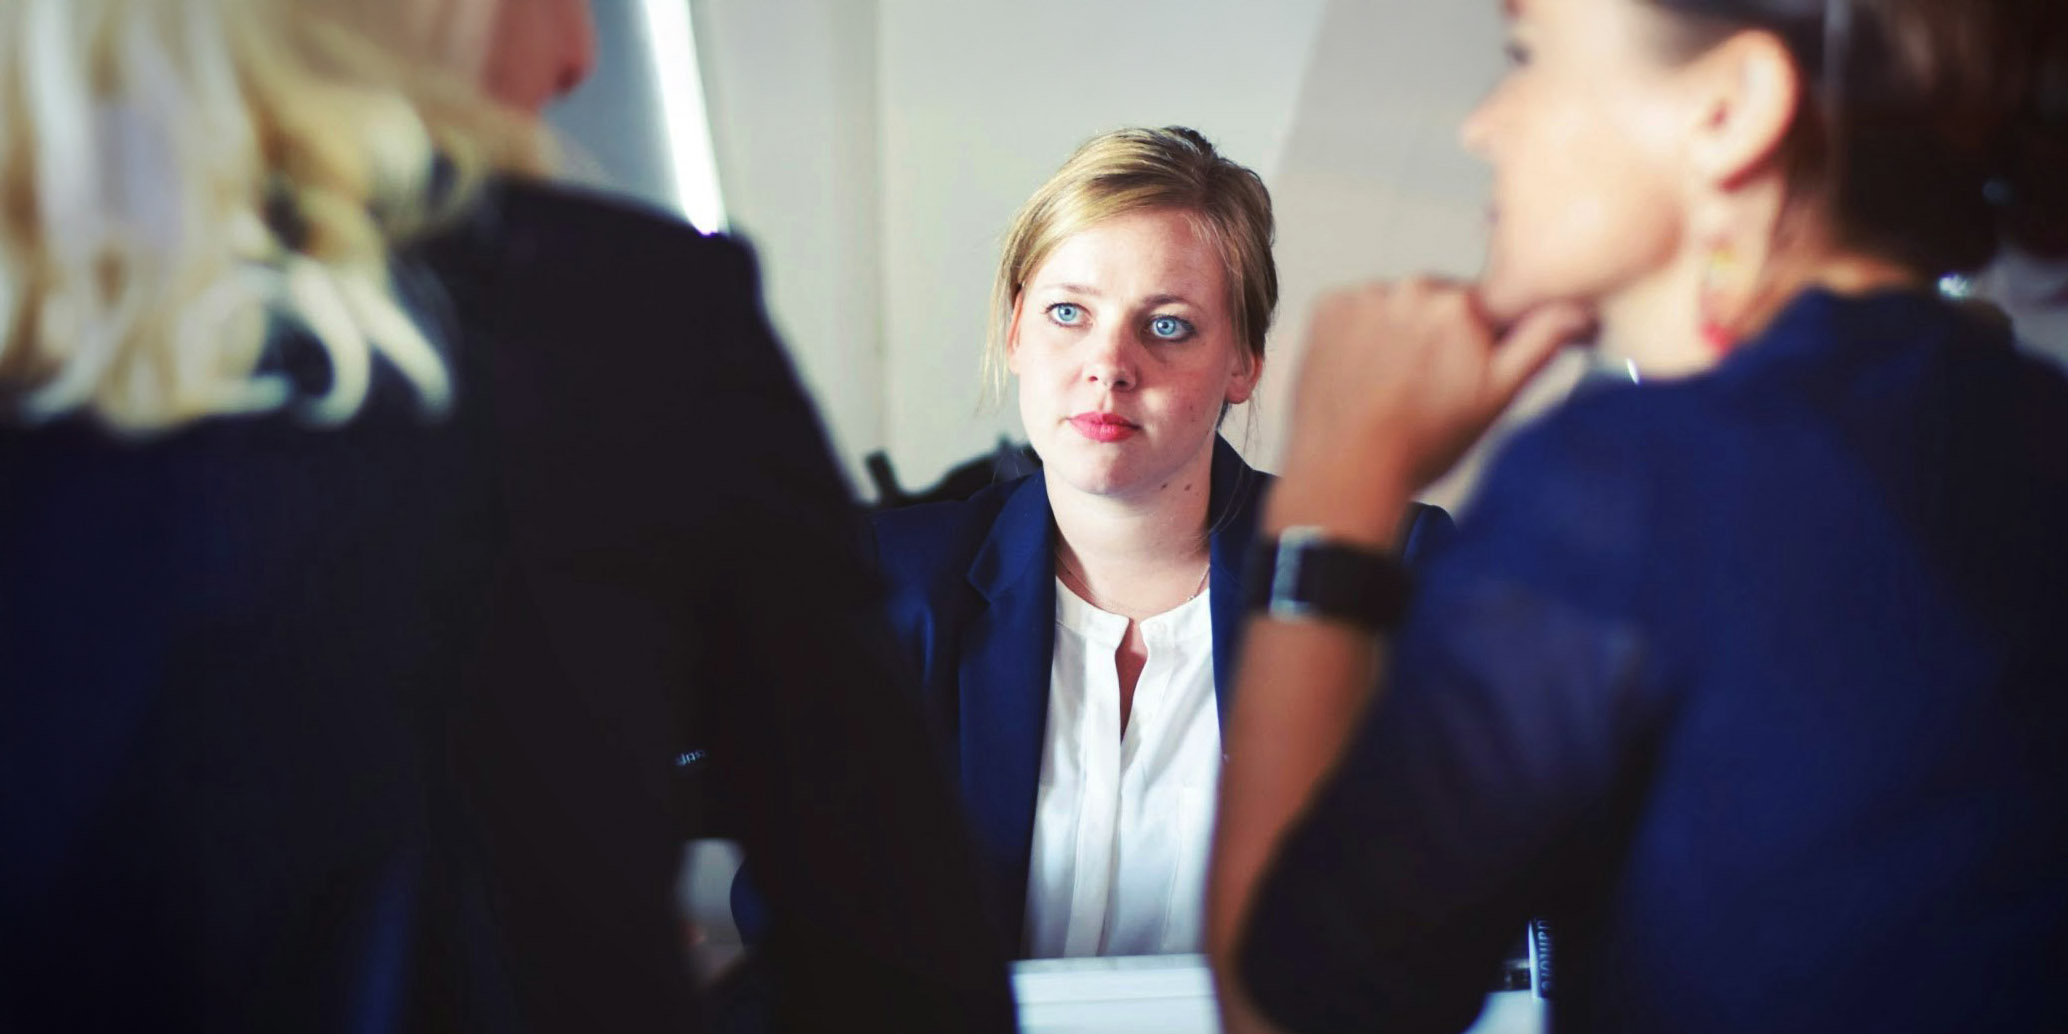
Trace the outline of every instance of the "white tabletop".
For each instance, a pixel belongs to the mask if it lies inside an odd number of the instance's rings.
[[[1013,965],[1013,979],[1022,1034],[1218,1034],[1219,1025],[1209,972],[1203,955],[1028,960]],[[1541,1034],[1545,1027],[1543,1004],[1526,991],[1490,994],[1485,1010],[1467,1034]]]

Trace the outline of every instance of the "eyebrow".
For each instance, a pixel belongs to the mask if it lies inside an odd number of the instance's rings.
[[[1042,290],[1076,294],[1094,298],[1105,298],[1104,293],[1090,286],[1072,283],[1060,283],[1043,286]],[[1184,296],[1176,294],[1165,293],[1150,296],[1142,300],[1143,307],[1152,307],[1170,304],[1180,304],[1196,308],[1201,307]]]

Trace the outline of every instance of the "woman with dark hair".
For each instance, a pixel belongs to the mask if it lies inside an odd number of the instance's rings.
[[[1479,1006],[1483,976],[1526,916],[1548,913],[1563,933],[1555,996],[1563,1030],[2042,1030],[2068,1023],[2068,642],[2068,383],[2014,351],[2008,334],[1934,295],[1939,276],[1979,268],[2006,247],[2046,256],[2068,251],[2068,8],[2054,0],[1513,0],[1511,73],[1465,124],[1466,142],[1495,166],[1490,264],[1473,286],[1421,281],[1362,288],[1324,302],[1300,378],[1285,475],[1264,508],[1261,579],[1230,720],[1208,933],[1232,1030],[1275,1021],[1295,1030],[1462,1029]],[[1513,443],[1412,595],[1388,553],[1399,503],[1450,465],[1555,349],[1598,321],[1602,347],[1634,363],[1645,383],[1587,393]]]

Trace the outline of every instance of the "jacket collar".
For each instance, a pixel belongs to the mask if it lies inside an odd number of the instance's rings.
[[[968,582],[988,601],[993,601],[1031,575],[1045,577],[1051,573],[1054,542],[1053,519],[1046,490],[1045,472],[1035,471],[1011,491],[967,571]]]
[[[956,650],[959,721],[958,767],[973,833],[998,898],[992,902],[1008,953],[1017,958],[1023,948],[1024,908],[1050,682],[1054,636],[1055,593],[1051,560],[1054,531],[1043,475],[1039,471],[1012,488],[967,571],[967,579],[985,602],[969,619]]]
[[[1244,570],[1255,535],[1262,493],[1269,478],[1249,466],[1225,439],[1217,436],[1212,447],[1209,501],[1210,609],[1214,635],[1213,653],[1217,703],[1224,722],[1231,697],[1223,688],[1232,686],[1244,610]],[[1052,559],[1055,533],[1044,473],[1038,471],[1013,488],[967,571],[968,581],[988,603],[997,604],[1003,596],[1025,594],[1030,611],[1053,610]],[[1052,644],[1052,630],[1043,625],[1031,641]],[[1044,681],[1048,673],[1048,651],[1039,653],[1039,675]],[[1045,717],[1045,703],[1034,712]],[[1043,613],[1039,620],[1046,622],[1053,613]]]
[[[1210,500],[1210,608],[1213,630],[1213,663],[1217,708],[1221,722],[1225,728],[1235,675],[1236,656],[1243,624],[1245,597],[1243,578],[1255,533],[1265,476],[1249,467],[1226,440],[1216,437]]]
[[[1224,573],[1236,579],[1241,577],[1256,527],[1257,509],[1267,477],[1249,466],[1226,440],[1217,437],[1214,446],[1209,504],[1210,558],[1216,577]]]

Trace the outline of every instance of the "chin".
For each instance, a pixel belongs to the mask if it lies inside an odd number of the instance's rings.
[[[1512,263],[1495,260],[1488,263],[1477,284],[1479,301],[1485,312],[1496,324],[1512,323],[1537,307],[1557,299],[1556,294],[1514,268]]]
[[[1055,478],[1077,491],[1090,495],[1109,496],[1125,494],[1134,480],[1125,464],[1084,456],[1063,456],[1051,461],[1043,461],[1049,477]]]
[[[1600,292],[1590,288],[1591,284],[1570,276],[1533,275],[1510,264],[1490,263],[1477,283],[1479,300],[1487,316],[1498,326],[1510,325],[1540,307],[1556,303],[1574,303],[1594,308],[1599,304]]]
[[[1474,286],[1481,306],[1488,316],[1499,322],[1510,321],[1522,311],[1522,300],[1526,294],[1510,260],[1504,258],[1504,249],[1494,244]]]

